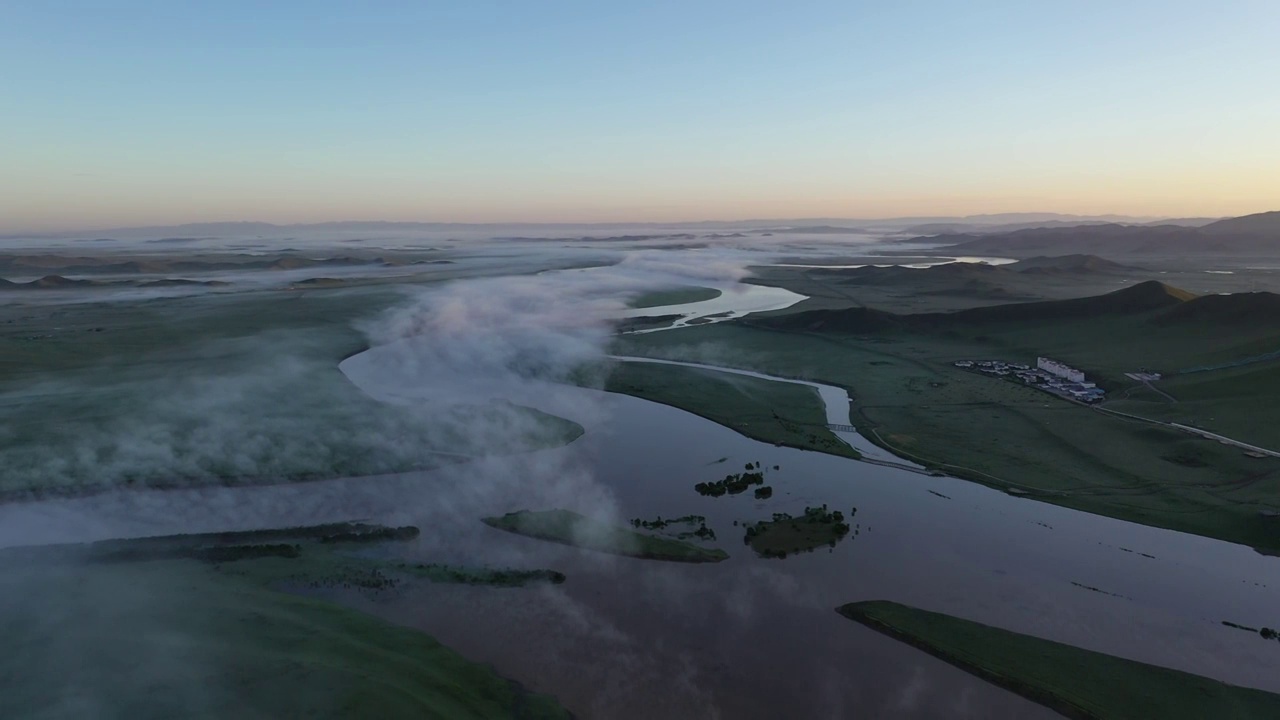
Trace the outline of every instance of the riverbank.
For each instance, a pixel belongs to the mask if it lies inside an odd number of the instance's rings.
[[[873,601],[847,604],[837,609],[841,615],[917,648],[966,671],[1052,709],[1071,719],[1090,720],[1151,717],[1166,720],[1214,718],[1247,720],[1280,715],[1280,695],[1238,687],[1151,665],[1138,663],[891,602]]]
[[[375,564],[329,550],[339,535],[353,543],[416,538],[417,528],[387,529],[343,524],[320,527],[112,542],[91,546],[7,550],[0,554],[0,614],[7,650],[0,658],[0,674],[7,678],[0,702],[3,717],[68,716],[103,713],[139,718],[207,717],[417,718],[426,717],[550,719],[570,717],[553,699],[533,692],[462,656],[421,633],[333,603],[282,591],[283,587],[355,587],[354,592],[385,594],[397,584]]]
[[[852,426],[907,459],[975,482],[1088,512],[1240,543],[1268,552],[1280,550],[1280,528],[1264,513],[1277,510],[1274,490],[1280,479],[1280,459],[1251,457],[1236,449],[1170,429],[1095,412],[1086,407],[1049,398],[1036,390],[965,372],[950,366],[955,359],[976,356],[972,344],[892,332],[864,334],[786,331],[739,322],[620,337],[618,351],[679,361],[708,355],[738,358],[742,369],[791,377],[852,389]]]
[[[713,369],[647,362],[642,359],[617,358],[606,370],[605,390],[634,396],[686,410],[757,440],[783,446],[820,451],[851,458],[860,458],[861,454],[826,428],[827,406],[819,394],[809,387],[746,376],[736,376]]]

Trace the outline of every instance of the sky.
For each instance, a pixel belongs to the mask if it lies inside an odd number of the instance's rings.
[[[1274,0],[944,1],[887,0],[465,1],[0,1],[0,233],[212,221],[318,222],[336,220],[592,222],[811,217],[933,216],[1028,211],[1156,216],[1221,216],[1280,209],[1280,3]]]

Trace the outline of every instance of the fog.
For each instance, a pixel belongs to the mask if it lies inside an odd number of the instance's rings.
[[[458,263],[419,283],[386,290],[330,290],[308,293],[234,292],[192,304],[176,299],[152,300],[191,314],[177,322],[210,323],[210,309],[241,301],[265,314],[276,304],[331,298],[324,312],[359,306],[333,322],[222,335],[172,349],[191,361],[134,372],[117,360],[72,373],[48,374],[7,390],[0,402],[24,405],[41,424],[6,426],[0,456],[9,484],[88,482],[99,493],[58,501],[28,497],[0,506],[0,546],[87,541],[116,537],[274,527],[353,519],[416,525],[423,532],[413,547],[396,549],[418,560],[509,567],[572,569],[573,586],[523,590],[518,611],[488,616],[488,629],[475,625],[477,603],[497,602],[489,589],[431,587],[431,621],[446,637],[482,657],[494,651],[506,662],[551,665],[567,676],[593,656],[591,672],[555,680],[567,686],[593,682],[591,715],[613,716],[643,696],[673,716],[736,717],[747,697],[725,708],[723,689],[743,680],[715,669],[688,641],[655,637],[648,629],[666,622],[697,624],[701,632],[723,633],[724,649],[749,646],[782,608],[799,619],[781,659],[804,651],[796,642],[830,623],[830,598],[781,568],[731,563],[709,568],[629,560],[521,539],[499,541],[477,518],[522,509],[566,508],[619,525],[630,519],[604,464],[576,452],[527,449],[549,441],[546,422],[524,408],[536,408],[594,431],[615,421],[616,399],[597,391],[617,320],[626,314],[628,300],[650,290],[696,285],[734,292],[752,265],[792,250],[784,238],[770,248],[748,248],[729,242],[676,250],[602,243],[582,248],[536,243],[488,243],[457,254]],[[117,610],[150,659],[115,687],[170,685],[226,660],[180,644],[188,631],[170,610],[184,598],[144,577],[85,589],[103,595],[104,618]],[[31,668],[99,667],[106,651],[91,637],[67,636],[31,655]],[[829,670],[804,679],[819,714],[843,713],[850,696],[839,673]],[[893,700],[905,715],[923,715],[938,707],[955,678],[941,685],[910,684]],[[107,718],[112,686],[99,682],[76,687],[68,714]],[[423,622],[412,600],[337,597],[409,625]],[[493,648],[484,644],[528,622],[545,623],[551,636],[530,645]],[[56,597],[24,598],[8,593],[8,617],[39,611],[56,618],[63,607]],[[642,619],[614,615],[598,598],[602,589],[625,596],[627,612],[643,613]],[[740,365],[744,359],[722,348],[702,346],[700,358]],[[187,710],[211,701],[203,689],[194,686],[181,702]],[[65,413],[88,402],[109,419]],[[337,478],[300,483],[279,482],[300,475]],[[145,485],[177,486],[161,493],[134,490]],[[417,465],[438,467],[430,472],[395,472]],[[23,572],[14,572],[11,589],[25,584]]]

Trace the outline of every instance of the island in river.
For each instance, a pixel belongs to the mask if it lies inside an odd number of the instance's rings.
[[[918,648],[975,675],[1050,708],[1070,718],[1082,720],[1157,718],[1164,720],[1200,720],[1204,718],[1247,720],[1280,716],[1280,695],[1239,687],[1182,672],[1110,656],[884,600],[850,603],[837,609],[841,615]]]
[[[543,511],[520,511],[508,513],[502,516],[484,518],[485,523],[497,529],[539,539],[606,553],[646,559],[696,563],[719,562],[729,557],[723,550],[701,547],[688,542],[645,534],[612,525],[568,510],[554,509]]]

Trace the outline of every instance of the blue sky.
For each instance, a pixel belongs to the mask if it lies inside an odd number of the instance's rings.
[[[0,2],[0,230],[44,229],[236,219],[285,222],[348,219],[493,221],[660,220],[761,217],[930,215],[1031,210],[1162,215],[1234,214],[1280,208],[1280,4],[1270,0],[1217,2],[852,2],[389,2],[44,2]]]

